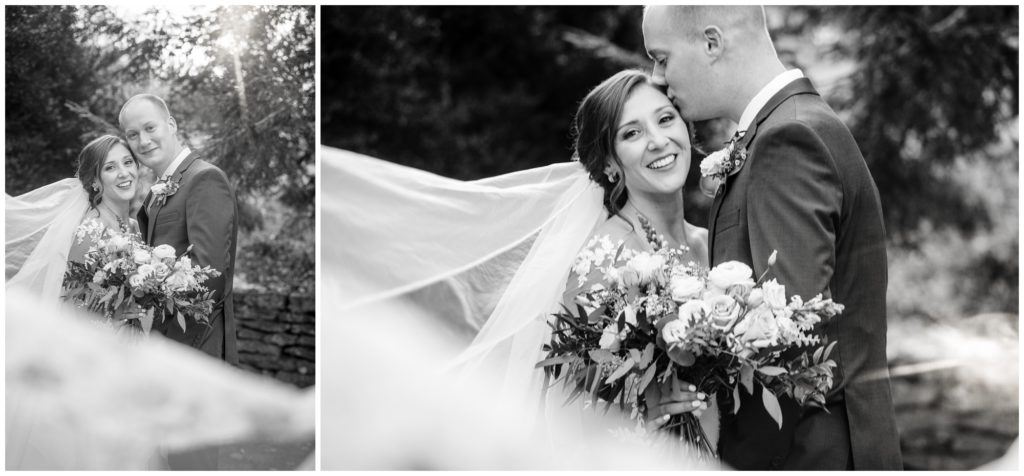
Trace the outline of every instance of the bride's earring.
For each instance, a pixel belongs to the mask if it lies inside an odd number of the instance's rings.
[[[617,171],[607,171],[606,174],[608,178],[609,182],[614,183],[618,180],[619,175]]]
[[[99,185],[95,183],[92,185],[92,189],[95,191],[99,191],[100,189]]]

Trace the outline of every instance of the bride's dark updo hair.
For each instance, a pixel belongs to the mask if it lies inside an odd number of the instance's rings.
[[[115,145],[121,145],[131,152],[127,143],[122,139],[113,135],[104,135],[88,143],[79,154],[76,176],[81,182],[88,195],[90,205],[95,208],[102,200],[103,186],[99,177],[101,169],[106,158]],[[132,153],[133,160],[138,164],[137,160]]]
[[[605,172],[609,160],[614,162],[620,171],[624,170],[620,159],[615,152],[615,137],[624,106],[630,94],[640,85],[648,85],[664,92],[663,88],[652,83],[650,76],[639,70],[624,70],[606,79],[587,94],[581,103],[576,114],[573,126],[573,132],[575,137],[574,158],[582,163],[589,174],[590,178],[604,189],[604,205],[610,215],[616,214],[626,203],[627,193],[621,171],[616,182],[611,182]]]

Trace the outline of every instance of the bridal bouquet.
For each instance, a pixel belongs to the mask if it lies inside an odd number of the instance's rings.
[[[549,355],[536,366],[545,368],[546,377],[561,381],[570,391],[569,402],[586,395],[591,402],[606,401],[605,410],[617,404],[642,426],[645,421],[644,392],[649,385],[677,376],[711,397],[723,390],[734,414],[739,409],[741,390],[753,394],[755,382],[763,386],[763,406],[781,427],[783,418],[777,395],[789,396],[802,405],[824,406],[826,392],[832,387],[835,362],[828,358],[835,342],[827,345],[811,332],[814,326],[841,313],[843,306],[818,296],[806,301],[795,295],[787,303],[784,286],[773,280],[754,282],[752,269],[740,262],[727,262],[708,270],[693,263],[681,263],[682,250],[670,249],[641,218],[654,252],[633,251],[614,246],[607,237],[593,239],[577,258],[573,268],[583,289],[576,297],[576,309],[559,311],[549,322],[553,329],[552,341],[544,347]],[[697,447],[701,456],[718,457],[693,414],[675,415],[666,427],[679,432],[681,438]],[[598,270],[604,278],[586,288],[587,276]],[[769,260],[769,268],[775,264],[775,252]]]
[[[94,243],[85,255],[85,262],[69,262],[64,279],[64,297],[80,307],[99,313],[111,321],[120,320],[122,324],[141,329],[137,314],[124,311],[134,304],[145,310],[160,314],[161,318],[173,315],[184,331],[186,315],[200,322],[207,322],[214,304],[213,293],[200,283],[221,274],[211,267],[193,266],[187,254],[191,247],[180,257],[176,257],[174,248],[168,245],[150,247],[133,234],[111,234],[105,237],[101,226],[96,222],[83,224],[75,233],[80,243],[88,234]]]

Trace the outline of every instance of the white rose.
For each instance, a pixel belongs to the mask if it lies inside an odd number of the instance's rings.
[[[665,324],[661,331],[662,339],[670,346],[674,344],[680,344],[685,340],[689,326],[687,322],[682,319],[675,319]]]
[[[169,259],[173,260],[175,257],[176,252],[175,252],[174,248],[169,245],[165,244],[161,244],[153,249],[152,253],[155,258],[162,260]]]
[[[129,246],[130,242],[125,236],[114,234],[106,243],[106,250],[109,252],[121,251],[126,249]]]
[[[731,286],[736,285],[753,286],[753,272],[751,268],[745,264],[737,261],[728,261],[712,268],[709,272],[708,277],[710,285],[717,290],[724,293]]]
[[[764,298],[769,307],[776,310],[786,308],[786,298],[784,285],[779,284],[775,278],[771,280],[767,281],[761,286],[761,288],[764,294]]]
[[[155,195],[162,195],[166,194],[169,188],[169,184],[165,183],[158,183],[151,186],[150,191]]]
[[[627,269],[635,272],[638,278],[640,286],[656,281],[660,282],[660,272],[665,265],[665,260],[663,256],[658,254],[644,253],[639,253],[628,261],[626,265]]]
[[[612,352],[616,352],[619,350],[621,341],[620,333],[616,329],[617,325],[613,323],[605,327],[602,333],[599,343],[599,347],[602,349],[606,349]]]
[[[749,343],[753,346],[759,348],[764,348],[775,344],[779,336],[779,328],[776,322],[773,312],[766,306],[760,306],[747,313],[743,320],[740,321],[733,330],[734,334],[738,336],[744,341]]]
[[[677,311],[679,320],[684,321],[688,325],[692,322],[700,322],[709,312],[709,308],[705,302],[701,300],[690,300],[680,305]]]
[[[167,265],[162,262],[158,262],[152,265],[152,266],[157,277],[163,278],[167,276],[171,271],[171,269]]]
[[[137,273],[131,275],[128,279],[129,284],[134,288],[138,288],[142,286],[144,282],[144,278],[141,274]]]
[[[753,308],[761,305],[764,301],[764,292],[759,288],[755,288],[751,290],[746,299],[746,304],[748,308]]]
[[[741,310],[741,306],[732,296],[726,295],[717,295],[708,298],[707,303],[712,325],[719,329],[725,330],[729,328],[739,316]]]
[[[102,270],[98,270],[94,275],[93,280],[93,282],[97,284],[101,284],[103,281],[107,279],[107,273]]]
[[[150,264],[144,264],[139,266],[137,270],[137,274],[143,277],[143,278],[155,274],[155,267]]]
[[[152,258],[151,254],[147,250],[141,249],[136,249],[133,253],[133,258],[134,262],[141,265],[146,264],[150,262]]]
[[[189,270],[192,268],[192,264],[191,259],[187,256],[183,256],[175,263],[175,269],[184,270]]]
[[[164,281],[167,288],[174,292],[182,292],[188,290],[189,278],[184,273],[176,272],[172,274]]]
[[[687,275],[675,275],[671,278],[670,285],[672,299],[678,302],[684,302],[690,300],[699,298],[704,290],[704,285],[703,281],[696,277]]]

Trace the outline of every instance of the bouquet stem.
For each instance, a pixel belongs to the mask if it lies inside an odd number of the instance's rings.
[[[718,455],[716,450],[712,445],[698,419],[693,413],[684,413],[680,415],[673,416],[668,428],[673,429],[673,432],[678,431],[679,440],[687,444],[696,450],[696,457],[698,461],[707,462],[718,462]]]

